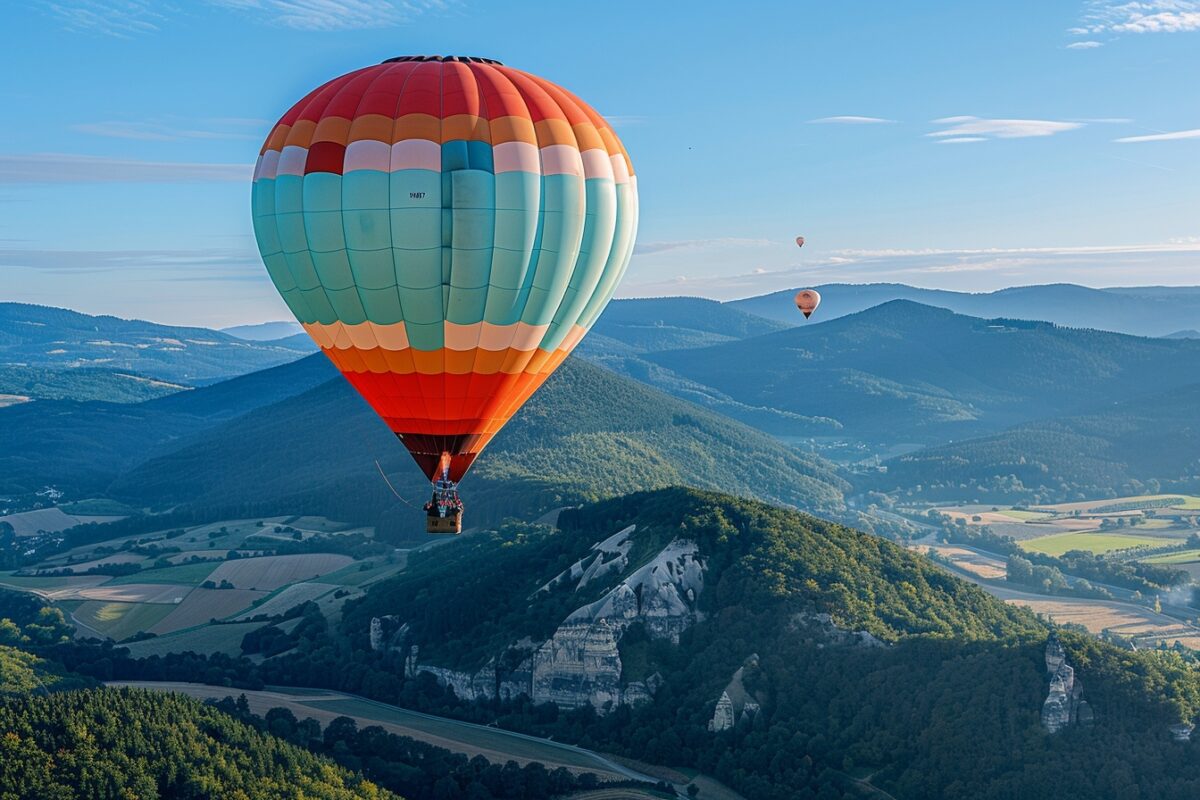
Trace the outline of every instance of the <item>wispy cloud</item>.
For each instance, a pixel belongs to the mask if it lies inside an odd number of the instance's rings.
[[[448,10],[457,0],[207,0],[207,5],[234,12],[264,24],[309,31],[337,31],[387,28],[405,24],[425,14]],[[195,5],[182,7],[170,2],[151,0],[48,0],[43,7],[69,30],[126,38],[157,33],[174,18],[194,9]]]
[[[725,237],[717,238],[636,243],[634,251],[634,255],[651,255],[670,251],[727,248],[754,247],[768,247],[779,243],[770,240],[749,238]]]
[[[1168,33],[1200,31],[1200,0],[1091,0],[1086,5],[1080,24],[1067,31],[1073,35]]]
[[[987,141],[986,137],[972,136],[957,136],[959,137],[945,138],[940,139],[936,142],[939,144],[974,143]]]
[[[0,155],[0,184],[121,183],[223,182],[232,181],[247,181],[252,177],[253,169],[252,165],[160,162],[82,155],[50,153]]]
[[[1073,42],[1065,46],[1068,49],[1074,49],[1078,50],[1093,49],[1103,46],[1103,43],[1095,40],[1087,40],[1083,41]]]
[[[199,277],[204,276],[206,271],[219,270],[224,278],[229,278],[231,272],[259,277],[263,270],[257,254],[252,251],[230,248],[199,248],[201,249],[106,250],[0,249],[0,267],[31,269],[55,273],[104,273],[116,270],[143,270],[160,271],[156,278],[162,278],[161,269],[191,268],[191,273]]]
[[[808,121],[809,124],[849,124],[853,125],[862,124],[889,124],[897,122],[890,119],[866,116],[844,115],[839,116],[832,116],[814,119]]]
[[[1009,138],[1044,137],[1081,128],[1085,123],[1077,121],[1064,121],[1017,119],[990,119],[971,116],[955,116],[932,120],[933,124],[950,126],[924,135],[937,138],[950,137]]]
[[[844,249],[807,263],[776,267],[756,267],[733,275],[726,269],[713,274],[683,275],[638,283],[632,281],[621,288],[620,296],[627,297],[690,294],[725,300],[821,283],[901,282],[919,286],[976,291],[1039,283],[1069,282],[1092,286],[1122,285],[1135,273],[1143,284],[1186,285],[1195,284],[1195,262],[1200,253],[1200,237],[1183,237],[1167,242],[1136,245],[941,249]]]
[[[72,130],[97,136],[144,141],[175,141],[183,139],[254,140],[261,138],[260,131],[264,131],[271,124],[265,120],[214,120],[197,120],[191,123],[164,121],[106,121],[76,124],[72,126]]]
[[[392,27],[406,23],[426,13],[447,10],[452,0],[209,0],[212,4],[245,13],[261,22],[300,30],[315,31],[334,31]]]
[[[1135,143],[1180,140],[1200,138],[1200,129],[1193,129],[1188,130],[1124,137],[1113,140],[1119,143]]]
[[[117,0],[109,2],[102,0],[72,0],[68,2],[47,2],[43,6],[69,30],[94,33],[121,38],[125,38],[157,32],[168,14],[177,10],[168,3],[139,0]]]

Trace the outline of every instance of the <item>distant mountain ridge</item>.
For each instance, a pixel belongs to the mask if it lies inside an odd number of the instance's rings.
[[[1200,370],[1200,341],[1153,339],[1097,331],[1066,328],[1049,323],[971,317],[909,301],[894,300],[850,316],[709,347],[644,354],[642,358],[749,406],[767,407],[804,416],[833,418],[844,427],[840,434],[881,441],[933,443],[989,433],[1032,419],[1081,412],[1104,402],[1125,399],[1182,385]]]
[[[291,361],[311,352],[311,348],[298,348],[295,343],[251,342],[217,331],[197,327],[173,326],[109,316],[94,316],[59,308],[17,303],[0,303],[0,366],[56,370],[67,374],[72,369],[86,369],[128,373],[175,384],[197,386]]]
[[[1200,287],[1134,287],[1095,289],[1073,284],[1053,284],[1013,287],[992,292],[972,293],[920,288],[901,284],[834,284],[816,286],[822,295],[822,305],[812,321],[828,321],[894,300],[907,300],[950,310],[961,314],[986,318],[1000,317],[1047,321],[1068,327],[1087,328],[1145,336],[1166,336],[1183,329],[1200,329]],[[793,325],[802,325],[792,302],[795,288],[725,303],[733,308],[759,316]]]

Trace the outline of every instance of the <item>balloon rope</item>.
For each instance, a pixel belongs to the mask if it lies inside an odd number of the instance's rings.
[[[388,487],[395,496],[397,498],[412,508],[417,509],[417,507],[399,494],[392,484],[383,470],[381,465],[378,459],[376,459],[375,464],[381,476]]]

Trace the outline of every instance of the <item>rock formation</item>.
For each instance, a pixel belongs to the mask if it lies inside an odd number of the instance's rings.
[[[464,699],[514,698],[524,693],[536,702],[552,702],[566,709],[590,705],[601,714],[617,706],[649,702],[663,681],[657,673],[642,681],[621,682],[622,665],[617,642],[632,624],[641,623],[650,637],[678,642],[681,632],[703,617],[696,604],[704,586],[704,564],[695,541],[673,539],[655,557],[622,579],[630,564],[635,526],[630,526],[591,547],[588,554],[538,588],[529,598],[532,603],[543,593],[568,590],[595,596],[605,583],[618,581],[596,599],[570,613],[548,640],[536,644],[527,638],[513,644],[477,672],[468,673],[419,662],[419,647],[412,645],[405,660],[405,674],[409,679],[426,672]],[[393,617],[373,618],[369,632],[373,650],[401,649],[410,628]],[[503,669],[496,665],[519,663],[515,669]],[[743,705],[738,703],[737,712],[743,714]]]
[[[1094,713],[1088,704],[1082,700],[1083,685],[1075,676],[1074,669],[1066,661],[1066,654],[1056,634],[1052,632],[1048,640],[1045,655],[1046,670],[1050,677],[1048,694],[1041,711],[1041,724],[1050,733],[1055,733],[1064,728],[1075,724],[1090,725],[1094,720]]]
[[[1169,730],[1172,736],[1175,741],[1189,741],[1195,726],[1191,723],[1187,722],[1182,722],[1170,726]]]
[[[734,673],[717,701],[712,719],[708,722],[708,731],[719,732],[752,722],[754,717],[760,710],[760,705],[745,688],[744,681],[747,670],[754,670],[758,668],[758,655],[752,653]]]

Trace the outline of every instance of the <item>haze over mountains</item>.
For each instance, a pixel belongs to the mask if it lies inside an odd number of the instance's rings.
[[[483,517],[682,482],[838,513],[847,486],[826,462],[796,453],[776,440],[854,443],[839,459],[855,460],[928,446],[931,450],[888,463],[889,478],[859,487],[894,491],[917,485],[966,491],[1017,474],[1035,486],[1084,486],[1157,480],[1184,487],[1196,473],[1186,453],[1189,386],[1200,373],[1200,341],[1184,338],[1150,338],[1060,327],[1050,323],[978,318],[908,301],[893,301],[830,321],[793,327],[744,311],[748,301],[724,304],[695,297],[614,301],[570,364],[497,439],[471,475]],[[312,346],[290,340],[254,342],[211,331],[172,328],[11,304],[4,308],[6,350],[42,360],[45,373],[64,388],[52,398],[0,410],[2,490],[18,496],[54,484],[77,495],[110,493],[135,504],[186,504],[269,509],[314,496],[343,508],[358,502],[373,515],[399,503],[378,475],[377,459],[407,501],[422,497],[423,483],[384,428],[320,355],[184,392],[159,377],[209,375],[249,371],[254,363],[293,360]],[[129,396],[117,371],[66,365],[45,351],[56,342],[101,359],[128,352],[122,363],[151,376],[152,398]],[[1165,426],[1183,434],[1132,459],[1121,454]],[[1123,290],[1132,297],[1191,297],[1189,290]],[[242,335],[286,334],[289,328],[269,323]],[[589,367],[580,356],[624,377]],[[1010,466],[1022,453],[1028,462],[1018,470]],[[79,402],[98,398],[127,404]]]
[[[827,284],[815,287],[823,294],[819,317],[824,321],[859,312],[892,300],[906,300],[983,318],[1007,318],[1050,321],[1067,327],[1088,328],[1146,336],[1167,336],[1180,331],[1200,329],[1200,287],[1142,287],[1097,289],[1071,284],[1056,284],[1015,287],[984,293],[970,293],[920,288],[899,284]],[[794,312],[792,301],[795,289],[730,302],[726,304],[758,316],[794,325],[800,322]]]

